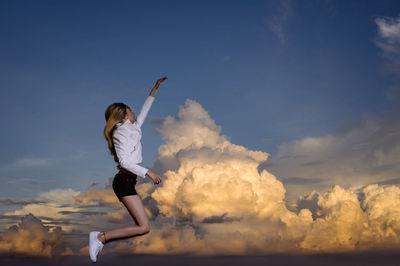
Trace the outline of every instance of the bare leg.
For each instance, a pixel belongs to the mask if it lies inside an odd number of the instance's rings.
[[[138,195],[132,195],[128,196],[121,197],[122,202],[128,210],[130,214],[135,221],[137,225],[132,225],[119,228],[108,231],[105,232],[105,237],[103,233],[99,233],[97,237],[101,241],[105,244],[105,239],[108,243],[111,240],[122,239],[132,237],[137,235],[141,235],[146,234],[150,231],[150,223],[141,200]]]

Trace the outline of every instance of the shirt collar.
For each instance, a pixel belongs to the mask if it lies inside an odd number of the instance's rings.
[[[124,124],[128,124],[126,123],[130,124],[131,124],[131,123],[130,119],[128,119],[124,122],[122,122],[122,121],[116,124],[116,125],[120,126]]]

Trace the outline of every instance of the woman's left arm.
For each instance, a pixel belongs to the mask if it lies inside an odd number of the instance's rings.
[[[149,95],[149,96],[153,96],[154,97],[155,92],[158,88],[161,83],[167,79],[167,77],[163,77],[163,78],[158,79],[156,83],[152,89]]]

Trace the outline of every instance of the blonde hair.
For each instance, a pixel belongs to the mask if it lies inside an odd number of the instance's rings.
[[[127,113],[125,108],[129,108],[128,106],[123,103],[114,103],[110,105],[106,108],[105,115],[106,124],[104,128],[104,135],[107,141],[108,147],[116,162],[118,162],[118,160],[113,143],[112,138],[113,132],[115,128],[115,125],[123,120]]]

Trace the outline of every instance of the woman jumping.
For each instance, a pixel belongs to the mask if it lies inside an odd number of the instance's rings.
[[[135,120],[135,115],[129,107],[123,103],[113,103],[106,109],[105,113],[106,125],[104,129],[104,135],[108,143],[108,147],[118,165],[119,172],[114,177],[112,186],[115,193],[118,198],[125,206],[135,221],[137,225],[131,225],[107,231],[92,231],[89,235],[89,254],[92,262],[96,262],[97,256],[107,242],[113,240],[132,237],[138,235],[143,235],[149,233],[150,229],[150,223],[140,198],[135,189],[138,175],[143,178],[149,177],[155,184],[159,184],[162,180],[158,174],[139,165],[142,162],[141,127],[154,100],[154,95],[160,84],[168,78],[164,77],[158,80],[145,101],[139,114]]]

